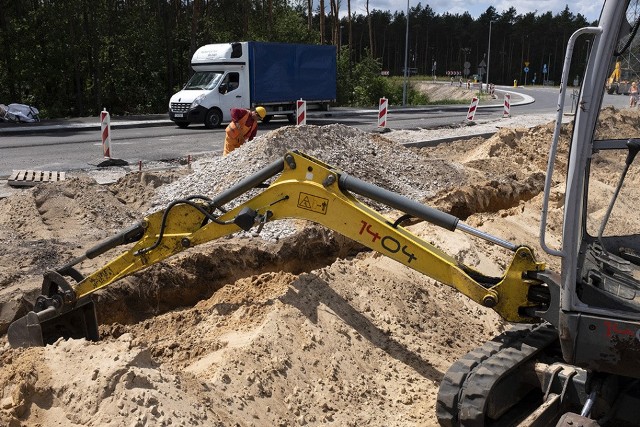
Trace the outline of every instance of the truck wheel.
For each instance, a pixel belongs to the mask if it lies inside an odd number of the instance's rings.
[[[190,125],[190,122],[179,121],[175,121],[176,125],[180,128],[185,129]]]
[[[296,115],[294,114],[287,114],[287,118],[290,124],[297,124]]]
[[[207,113],[204,124],[206,128],[211,129],[212,129],[216,128],[220,126],[222,121],[222,116],[220,112],[216,109],[212,109],[207,112]]]
[[[273,117],[272,115],[266,115],[265,117],[260,120],[264,123],[265,123],[265,124],[270,122]]]

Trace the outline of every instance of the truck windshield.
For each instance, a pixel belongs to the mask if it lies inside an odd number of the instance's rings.
[[[196,72],[190,79],[184,88],[186,90],[210,90],[216,87],[220,80],[224,72],[210,71],[206,72]]]

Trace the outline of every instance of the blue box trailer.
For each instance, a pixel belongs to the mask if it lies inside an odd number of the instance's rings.
[[[336,53],[336,46],[254,42],[249,42],[249,63],[251,79],[251,98],[254,105],[265,104],[277,102],[288,102],[303,99],[309,103],[323,102],[327,103],[336,101],[337,74]]]
[[[229,121],[231,108],[254,108],[262,105],[267,111],[265,122],[278,115],[286,116],[291,123],[296,123],[296,101],[305,100],[308,110],[328,110],[330,103],[335,102],[337,89],[337,62],[335,46],[261,42],[252,41],[206,45],[199,48],[192,57],[191,66],[195,72],[182,90],[173,95],[169,103],[169,116],[178,126],[185,127],[192,123],[204,123],[209,129]]]

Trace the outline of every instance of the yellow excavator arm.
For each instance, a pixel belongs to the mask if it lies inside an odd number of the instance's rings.
[[[531,315],[540,303],[540,281],[528,278],[530,273],[543,271],[544,265],[535,261],[533,253],[529,247],[513,245],[462,224],[457,218],[341,172],[305,154],[290,151],[281,159],[212,199],[197,197],[174,201],[164,210],[151,214],[141,222],[89,250],[85,255],[56,270],[46,273],[42,291],[33,311],[10,326],[8,339],[13,346],[43,345],[58,338],[61,330],[65,336],[98,339],[91,294],[120,279],[187,249],[242,230],[261,229],[266,222],[289,218],[305,219],[323,225],[442,283],[453,287],[479,304],[493,309],[507,321],[525,323],[538,321]],[[455,259],[402,227],[401,223],[408,218],[422,219],[453,231],[459,228],[513,250],[514,256],[510,265],[501,277],[486,276]],[[119,245],[134,243],[128,250],[85,278],[73,266],[87,258],[93,258]],[[355,193],[401,211],[405,214],[395,221],[391,221],[356,198]],[[222,207],[249,191],[258,193],[227,212]],[[530,287],[536,287],[538,298],[531,298]],[[69,283],[67,276],[75,280],[75,284]]]

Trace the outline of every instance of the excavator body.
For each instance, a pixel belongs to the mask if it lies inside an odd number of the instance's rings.
[[[442,379],[436,409],[441,426],[638,426],[640,415],[640,229],[633,229],[635,222],[616,214],[616,205],[637,203],[640,197],[637,189],[624,184],[627,173],[637,173],[636,155],[640,149],[640,137],[632,134],[622,139],[597,139],[596,130],[606,83],[620,57],[632,43],[640,24],[637,1],[605,1],[598,25],[577,30],[567,43],[553,140],[550,144],[540,227],[540,250],[561,260],[561,271],[552,271],[535,257],[533,249],[489,234],[469,226],[453,216],[361,180],[295,150],[211,199],[198,196],[176,201],[58,269],[48,272],[33,310],[10,326],[8,333],[11,346],[45,345],[61,338],[99,339],[91,294],[131,274],[189,248],[244,230],[260,230],[265,223],[294,217],[321,224],[442,283],[452,287],[480,305],[491,308],[515,327],[456,361]],[[571,61],[576,40],[587,37],[592,46],[573,122],[563,203],[564,215],[560,247],[547,245],[547,220]],[[452,232],[461,231],[512,251],[512,261],[500,275],[487,275],[461,262],[402,227],[407,218],[427,221]],[[85,259],[92,258],[124,244],[129,249],[86,277],[74,267]],[[617,173],[617,181],[605,190],[608,203],[602,207],[589,178],[602,165]],[[368,199],[401,213],[397,219],[388,218],[364,203]]]

